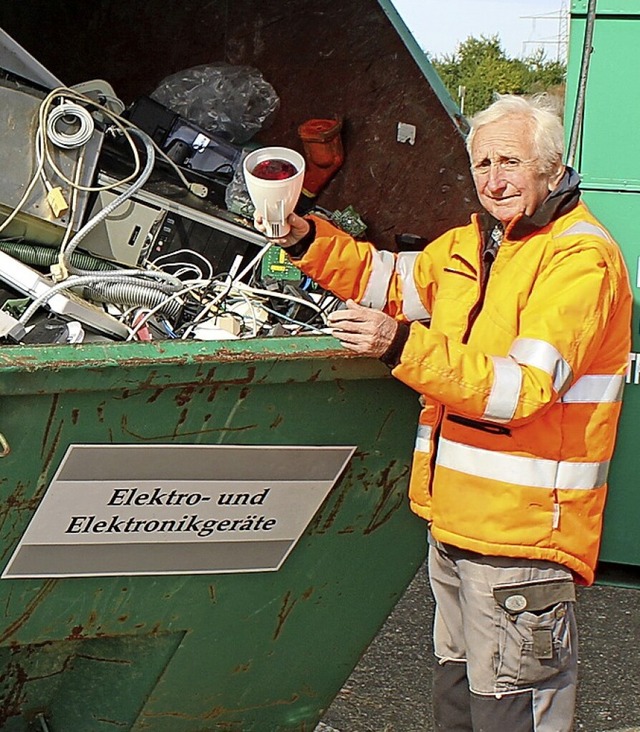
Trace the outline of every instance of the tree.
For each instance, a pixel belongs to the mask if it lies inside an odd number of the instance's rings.
[[[488,37],[482,36],[478,39],[470,37],[460,45],[454,54],[432,59],[431,62],[454,99],[458,99],[460,87],[465,87],[464,104],[464,114],[469,116],[489,105],[493,100],[495,93],[532,94],[545,91],[561,97],[565,80],[566,68],[564,64],[546,60],[542,49],[525,59],[511,59],[507,57],[500,43],[498,35]]]

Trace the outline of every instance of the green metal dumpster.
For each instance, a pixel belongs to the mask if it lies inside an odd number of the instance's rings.
[[[605,519],[599,579],[640,586],[640,544],[637,539],[637,528],[640,521],[640,503],[637,499],[637,455],[635,422],[640,408],[640,350],[637,289],[640,284],[638,264],[637,223],[640,212],[640,160],[634,127],[625,120],[634,120],[640,111],[640,97],[627,92],[636,79],[630,59],[637,57],[640,8],[620,0],[601,0],[595,5],[584,0],[573,0],[571,7],[571,38],[567,88],[566,129],[574,132],[573,166],[581,173],[584,199],[616,238],[624,254],[636,298],[632,327],[633,339],[616,450],[610,473],[610,487]],[[610,113],[618,105],[624,108],[624,115]],[[578,104],[579,89],[583,99]]]
[[[61,485],[52,480],[70,446],[94,446],[93,454],[80,460],[63,481],[76,500],[62,520],[61,542],[53,534],[54,515],[34,542],[49,542],[40,554],[26,556],[0,583],[2,607],[0,725],[3,730],[22,730],[42,712],[51,730],[89,732],[115,729],[169,731],[214,730],[311,730],[417,569],[423,556],[424,528],[405,506],[406,481],[417,399],[387,377],[378,364],[337,354],[330,338],[310,338],[294,344],[287,339],[228,345],[216,352],[173,344],[142,349],[137,345],[18,349],[1,354],[2,434],[6,448],[2,463],[2,550],[5,563],[47,491]],[[259,448],[223,468],[221,457],[213,457],[212,474],[225,481],[227,492],[242,479],[255,496],[282,480],[299,512],[313,508],[292,493],[328,464],[336,483],[280,568],[262,569],[272,560],[271,539],[252,536],[253,552],[214,543],[185,572],[175,558],[185,548],[148,533],[109,535],[85,531],[87,515],[107,520],[150,517],[148,505],[102,500],[99,487],[110,480],[109,494],[149,486],[205,492],[201,477],[179,482],[162,459],[163,450],[204,446]],[[291,475],[286,465],[308,446],[355,446],[337,460],[324,454],[318,467],[304,462],[305,475]],[[268,500],[241,507],[235,516],[266,515],[286,524],[289,518]],[[141,453],[139,462],[108,455],[113,446],[137,446]],[[124,536],[125,557],[96,542],[107,537],[112,542]],[[188,479],[205,458],[192,455],[180,470]],[[153,541],[162,561],[149,570],[146,549]],[[202,515],[201,507],[183,504],[178,515]],[[183,561],[193,561],[194,544],[205,539],[191,538]],[[51,511],[64,511],[63,499],[51,501]],[[292,454],[280,457],[277,446],[293,446]],[[233,507],[217,507],[222,516],[232,515]]]
[[[379,362],[350,356],[328,335],[216,342],[87,343],[79,346],[20,346],[0,348],[0,554],[0,728],[9,732],[143,732],[169,732],[313,730],[422,562],[425,552],[424,524],[409,512],[406,492],[418,407],[416,395],[394,380]],[[403,28],[390,3],[358,0],[173,0],[159,4],[142,0],[28,0],[9,0],[0,6],[0,25],[67,85],[95,77],[108,80],[127,104],[175,70],[219,60],[258,67],[281,95],[280,114],[257,142],[300,147],[297,126],[308,118],[337,115],[343,119],[345,163],[318,201],[329,210],[353,204],[369,227],[366,234],[390,250],[403,232],[428,240],[467,218],[475,199],[456,113],[423,54]],[[399,136],[400,125],[413,127],[414,136]]]

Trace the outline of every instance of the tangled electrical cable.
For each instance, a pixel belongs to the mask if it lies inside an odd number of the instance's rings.
[[[162,295],[174,292],[182,287],[181,280],[167,272],[150,272],[133,269],[99,273],[83,270],[71,264],[71,258],[83,238],[112,212],[134,194],[148,179],[154,167],[157,146],[145,133],[130,125],[117,114],[102,107],[89,98],[71,89],[59,88],[48,94],[38,107],[38,121],[34,142],[36,169],[21,199],[0,227],[1,233],[20,212],[38,181],[42,180],[48,193],[47,198],[55,216],[69,212],[65,232],[59,248],[58,260],[50,266],[51,277],[56,284],[37,295],[21,316],[20,322],[26,324],[39,308],[47,303],[58,291],[75,290],[81,285],[92,285],[81,294],[94,302],[111,302],[116,292],[128,293],[121,300],[155,304],[162,301]],[[85,147],[94,136],[95,124],[90,111],[99,107],[102,118],[107,118],[129,142],[134,161],[134,172],[115,184],[87,186],[80,183]],[[100,191],[128,183],[126,190],[89,220],[72,236],[72,223],[78,191]],[[56,160],[54,152],[56,148],[64,150],[78,150],[73,178],[67,177]],[[140,155],[131,135],[141,140],[146,156],[145,166],[141,166]],[[70,202],[66,200],[62,188],[63,183],[71,192]],[[189,183],[180,170],[179,177],[189,187]]]
[[[271,245],[267,240],[249,261],[238,255],[227,273],[215,273],[210,260],[193,250],[188,250],[190,262],[181,260],[184,249],[139,262],[139,268],[105,267],[103,260],[96,260],[82,251],[82,240],[96,227],[144,186],[153,171],[157,154],[169,163],[184,186],[197,195],[202,195],[202,184],[189,182],[182,171],[146,134],[116,112],[74,89],[64,87],[53,90],[40,103],[34,141],[36,167],[22,197],[0,226],[0,234],[21,211],[38,181],[42,181],[48,194],[47,199],[56,216],[66,216],[66,224],[55,261],[48,263],[50,286],[35,295],[19,316],[19,323],[27,328],[38,311],[58,293],[62,292],[100,307],[124,326],[127,340],[156,338],[183,339],[246,338],[259,336],[326,332],[327,314],[341,303],[324,291],[311,292],[310,283],[302,275],[299,283],[263,278],[259,273],[261,262]],[[97,185],[82,182],[85,149],[95,135],[96,125],[105,133],[124,137],[131,151],[133,171],[121,179]],[[115,190],[120,191],[113,200],[84,222],[74,222],[79,194]],[[70,175],[64,172],[56,159],[58,149],[76,151],[75,167]],[[46,257],[37,257],[39,266],[45,266]]]
[[[326,291],[320,291],[314,296],[304,290],[299,284],[274,281],[263,281],[258,273],[260,263],[271,246],[268,242],[242,267],[242,257],[237,257],[229,272],[206,278],[185,279],[183,288],[166,296],[166,300],[177,300],[183,305],[180,318],[172,323],[162,315],[162,303],[144,311],[138,310],[128,339],[134,339],[139,332],[160,316],[156,329],[170,338],[190,339],[235,338],[252,338],[258,336],[320,334],[327,333],[327,314],[341,305],[341,301]],[[179,262],[166,261],[154,262],[156,266],[179,266]]]

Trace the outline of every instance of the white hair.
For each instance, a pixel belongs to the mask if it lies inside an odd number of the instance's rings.
[[[467,150],[470,156],[474,137],[478,129],[490,123],[496,122],[508,117],[528,118],[533,126],[533,144],[536,155],[540,162],[540,172],[551,173],[562,163],[564,151],[564,130],[557,103],[550,95],[543,93],[530,97],[518,96],[509,94],[497,95],[497,99],[490,106],[474,115],[470,121],[470,129],[466,142]]]

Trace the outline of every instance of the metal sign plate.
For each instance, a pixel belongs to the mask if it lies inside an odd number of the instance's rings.
[[[71,445],[1,577],[6,578],[78,577],[130,575],[199,574],[277,570],[281,566],[344,469],[355,449],[350,447],[186,445]]]

